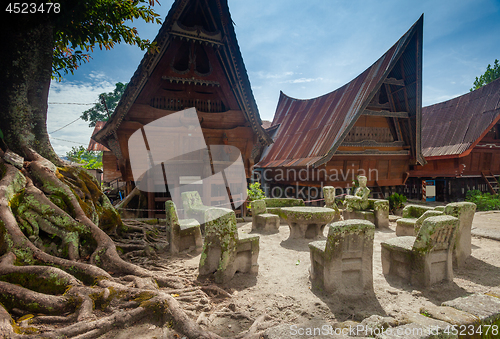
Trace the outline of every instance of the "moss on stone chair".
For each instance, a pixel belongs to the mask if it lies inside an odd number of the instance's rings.
[[[181,197],[183,205],[185,215],[187,218],[196,219],[203,226],[208,219],[206,215],[211,206],[207,206],[203,205],[202,199],[197,191],[190,191],[181,193]]]
[[[310,276],[315,287],[323,288],[329,292],[333,292],[345,295],[360,295],[373,289],[373,249],[374,233],[375,227],[373,223],[369,221],[356,219],[341,221],[329,224],[329,231],[327,240],[313,242],[309,243],[311,262]]]
[[[453,256],[454,265],[457,267],[461,267],[464,265],[465,261],[471,254],[471,232],[472,222],[475,214],[476,206],[474,203],[468,202],[459,202],[446,205],[444,212],[448,215],[454,216],[460,220],[460,223],[457,232]]]
[[[180,252],[191,248],[197,252],[201,251],[202,247],[202,239],[200,225],[195,219],[183,219],[179,220],[176,207],[174,201],[166,201],[165,205],[167,226],[170,228],[170,251],[172,254],[176,254]]]
[[[249,235],[239,231],[236,224],[236,217],[234,211],[222,208],[210,208],[207,212],[208,220],[205,225],[205,236],[204,243],[199,265],[199,273],[200,277],[209,276],[214,276],[216,283],[225,283],[232,279],[236,272],[258,274],[259,236]]]
[[[255,200],[251,202],[252,220],[252,231],[262,231],[271,233],[275,233],[279,232],[280,223],[280,219],[278,215],[269,213],[266,213],[266,204],[264,200]]]
[[[415,224],[420,217],[427,211],[434,211],[434,208],[429,206],[413,205],[408,205],[403,208],[402,214],[402,218],[397,220],[396,233],[397,236],[414,236],[418,233],[415,232]]]
[[[382,266],[384,275],[392,275],[397,276],[414,285],[428,287],[443,280],[448,281],[453,281],[452,256],[456,233],[459,223],[457,218],[447,215],[435,216],[425,219],[416,237],[412,236],[403,236],[390,239],[381,243]]]

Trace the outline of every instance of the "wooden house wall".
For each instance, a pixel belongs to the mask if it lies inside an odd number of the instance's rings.
[[[121,173],[119,169],[117,160],[114,154],[110,151],[104,151],[103,154],[102,158],[103,166],[103,181],[105,182],[109,182],[113,180],[121,177]]]

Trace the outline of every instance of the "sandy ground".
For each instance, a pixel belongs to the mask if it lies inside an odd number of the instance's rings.
[[[440,305],[444,301],[479,292],[492,292],[500,295],[500,247],[498,241],[472,237],[472,256],[467,259],[465,267],[454,271],[456,277],[452,283],[440,283],[428,289],[417,289],[397,279],[389,279],[382,274],[380,241],[395,237],[395,222],[391,222],[390,230],[376,230],[374,242],[373,269],[374,291],[357,298],[342,298],[311,288],[309,277],[310,258],[308,244],[312,239],[300,239],[288,240],[289,230],[287,225],[281,225],[279,233],[270,235],[260,234],[259,272],[257,276],[237,273],[231,282],[222,287],[231,293],[234,297],[216,301],[205,309],[207,318],[206,325],[211,331],[230,338],[251,325],[252,320],[265,313],[274,318],[276,324],[299,324],[312,321],[316,323],[334,325],[339,322],[350,321],[360,321],[373,314],[392,317],[403,323],[408,314],[419,311],[420,307],[430,304]],[[150,324],[144,324],[120,331],[109,333],[101,338],[135,338],[175,338],[174,333],[166,327],[161,328]],[[184,255],[177,258],[158,258],[165,266],[182,267],[195,278],[200,256],[192,257]],[[500,232],[500,213],[478,212],[475,217],[473,227],[497,228]],[[230,316],[216,317],[209,315],[230,309],[246,314],[249,318],[234,319]],[[251,223],[238,224],[242,230],[250,233]],[[201,311],[192,314],[193,318],[197,317]]]

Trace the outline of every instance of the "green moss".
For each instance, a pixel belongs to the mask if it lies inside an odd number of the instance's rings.
[[[286,207],[305,206],[305,202],[301,199],[289,198],[266,198],[262,200],[264,200],[266,204],[266,207],[279,207],[277,208]]]
[[[156,294],[154,291],[142,291],[144,292],[140,292],[133,300],[139,302],[147,301],[157,295]]]
[[[67,282],[60,279],[57,275],[53,274],[50,275],[41,280],[37,275],[30,273],[21,273],[18,272],[14,273],[5,274],[0,276],[0,281],[3,281],[11,283],[20,285],[26,288],[42,293],[56,295],[60,295],[64,293],[67,287]]]
[[[18,210],[24,198],[24,189],[23,189],[18,193],[16,194],[10,199],[9,204],[13,214],[16,215],[17,215]]]

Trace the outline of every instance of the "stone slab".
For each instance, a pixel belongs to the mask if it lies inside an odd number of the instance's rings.
[[[466,325],[475,324],[479,322],[479,318],[469,313],[447,306],[428,305],[421,308],[420,312],[425,314],[435,319],[444,321],[453,325]]]
[[[493,240],[500,241],[500,230],[492,229],[478,228],[474,228],[476,229],[472,229],[471,234],[474,236],[491,239]]]
[[[403,325],[395,327],[388,329],[383,333],[376,336],[377,339],[438,339],[454,339],[458,338],[457,336],[452,334],[448,335],[441,332],[437,333],[435,327],[431,327],[414,323]]]
[[[323,320],[312,319],[310,321],[298,324],[283,324],[270,328],[265,331],[264,337],[268,339],[292,339],[303,338],[326,339],[348,339],[353,337],[349,335],[349,328],[344,328],[344,333],[348,335],[342,335],[342,328],[337,328],[333,325]],[[358,337],[357,338],[367,339],[370,337]],[[355,327],[353,325],[352,330],[354,331]]]
[[[482,294],[474,294],[465,297],[457,298],[453,300],[444,302],[441,306],[448,306],[471,314],[479,318],[482,323],[491,323],[499,319],[500,319],[500,299],[495,297]]]

